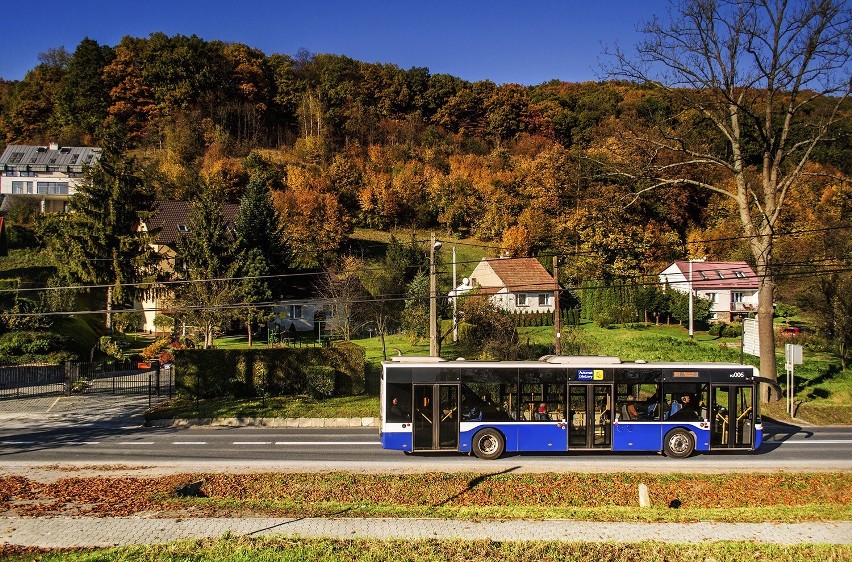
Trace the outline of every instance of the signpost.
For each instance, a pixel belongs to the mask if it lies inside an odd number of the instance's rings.
[[[790,418],[794,417],[794,398],[795,390],[794,367],[797,364],[802,364],[802,346],[789,343],[785,345],[785,367],[787,374],[787,407]]]
[[[757,320],[756,318],[745,318],[743,321],[743,329],[741,349],[741,364],[743,361],[742,354],[745,353],[759,357],[760,355],[759,334]]]

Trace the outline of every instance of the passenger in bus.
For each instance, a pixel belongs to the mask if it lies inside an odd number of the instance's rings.
[[[691,394],[683,394],[680,398],[680,408],[667,418],[671,421],[699,421],[699,414],[696,408],[696,403]],[[673,404],[673,410],[674,408],[674,404],[678,403],[676,400]]]
[[[636,407],[635,400],[634,396],[630,395],[627,398],[627,402],[626,409],[628,416],[630,420],[636,420],[640,418],[639,413]]]
[[[678,399],[673,398],[670,406],[667,413],[666,418],[669,418],[680,410],[682,406]]]
[[[389,420],[396,421],[408,421],[408,416],[402,409],[399,404],[398,397],[394,396],[391,401],[391,406],[389,410]]]
[[[547,407],[546,407],[545,403],[540,403],[536,411],[535,419],[542,421],[549,419]]]
[[[475,404],[469,404],[470,401],[466,397],[462,397],[462,419],[466,421],[482,421],[482,410]]]

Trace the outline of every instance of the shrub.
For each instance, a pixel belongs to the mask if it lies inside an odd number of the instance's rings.
[[[718,337],[738,337],[742,335],[742,324],[740,323],[728,324],[724,322],[719,322],[711,325],[708,332],[711,335]]]
[[[30,362],[56,362],[76,359],[76,354],[67,351],[70,342],[66,337],[46,332],[11,332],[0,336],[0,363],[12,364]]]
[[[324,398],[332,396],[335,390],[335,371],[332,367],[324,366],[308,366],[305,371],[307,384],[308,388],[315,397],[320,398]]]
[[[207,397],[275,395],[294,395],[312,389],[307,370],[319,366],[332,369],[331,392],[350,394],[364,392],[366,355],[363,348],[350,342],[341,342],[330,348],[237,349],[229,350],[183,350],[174,352],[177,378],[176,383],[179,394],[189,397]],[[319,390],[327,393],[327,383],[320,384],[322,377],[318,376],[316,383]]]
[[[110,356],[119,359],[123,359],[123,353],[117,342],[110,336],[102,336],[99,341],[99,347],[101,351]]]
[[[163,351],[167,349],[171,344],[171,339],[168,337],[164,337],[157,340],[142,350],[141,355],[147,359],[154,359]]]

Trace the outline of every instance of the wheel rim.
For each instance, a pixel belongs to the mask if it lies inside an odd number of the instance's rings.
[[[690,440],[686,435],[682,434],[676,434],[671,437],[669,441],[669,446],[672,452],[678,454],[683,454],[689,451],[690,444]]]
[[[496,452],[498,447],[497,439],[493,436],[487,435],[480,438],[479,445],[480,450],[485,454],[492,454]]]

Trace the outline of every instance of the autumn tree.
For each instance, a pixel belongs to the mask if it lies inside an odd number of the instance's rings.
[[[637,58],[616,51],[613,74],[645,83],[666,92],[678,107],[664,127],[648,128],[633,135],[639,153],[645,156],[640,169],[621,164],[619,172],[636,181],[637,197],[663,186],[680,185],[710,189],[736,201],[742,229],[748,241],[760,283],[758,311],[761,375],[776,381],[775,339],[772,323],[775,292],[774,251],[779,219],[790,193],[798,189],[806,166],[820,143],[829,140],[833,125],[849,115],[845,102],[849,94],[852,21],[849,5],[839,0],[806,0],[802,2],[727,0],[688,0],[676,6],[668,23],[655,18],[643,27],[646,39],[637,46]]]
[[[814,317],[820,334],[836,352],[841,360],[841,369],[846,369],[849,365],[850,356],[852,356],[852,276],[847,273],[833,273],[829,275],[819,277],[803,296],[801,304],[809,310]]]
[[[7,143],[46,143],[57,138],[58,125],[55,118],[56,105],[61,83],[66,73],[71,56],[62,48],[50,50],[39,55],[40,64],[27,73],[22,82],[16,87],[4,120]]]

